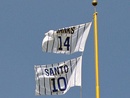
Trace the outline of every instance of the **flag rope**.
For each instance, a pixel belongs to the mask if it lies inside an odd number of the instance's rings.
[[[81,69],[81,81],[80,92],[80,98],[82,98],[82,67]],[[82,52],[81,56],[83,57],[83,53],[85,52]]]

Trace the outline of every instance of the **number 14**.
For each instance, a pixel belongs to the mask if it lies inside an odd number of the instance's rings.
[[[63,45],[67,47],[67,51],[69,51],[70,45],[70,37],[66,37],[66,38]],[[62,40],[61,36],[58,36],[59,42],[59,50],[63,50],[62,41]]]

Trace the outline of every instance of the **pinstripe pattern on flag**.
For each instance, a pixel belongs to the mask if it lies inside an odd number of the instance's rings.
[[[42,50],[45,52],[59,53],[66,54],[71,54],[75,52],[79,52],[77,51],[83,52],[84,50],[85,45],[89,32],[89,31],[91,27],[92,22],[90,22],[88,23],[82,24],[74,26],[67,27],[57,30],[58,31],[51,30],[46,33],[45,32],[45,37],[43,38],[42,45]]]
[[[53,64],[41,65],[36,65],[34,66],[35,72],[36,89],[35,91],[36,95],[61,95],[66,93],[71,87],[76,86],[81,86],[81,74],[82,60],[82,56],[79,57],[62,62]]]

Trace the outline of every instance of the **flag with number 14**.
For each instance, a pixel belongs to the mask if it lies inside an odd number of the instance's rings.
[[[55,30],[51,30],[46,33],[45,32],[45,36],[42,42],[42,50],[45,52],[59,53],[66,54],[71,54],[75,52],[79,52],[77,51],[83,52],[84,50],[85,45],[89,32],[92,22],[87,23],[74,26],[67,27],[54,31]]]

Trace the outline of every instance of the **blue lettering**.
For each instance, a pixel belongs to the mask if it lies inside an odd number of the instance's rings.
[[[64,65],[64,69],[65,73],[69,73],[68,72],[69,69],[67,65]]]
[[[50,76],[53,75],[54,75],[53,69],[51,67],[50,69]]]
[[[59,68],[57,67],[58,68],[54,67],[55,75],[59,75]]]
[[[46,75],[49,76],[49,74],[48,69],[45,69]]]

